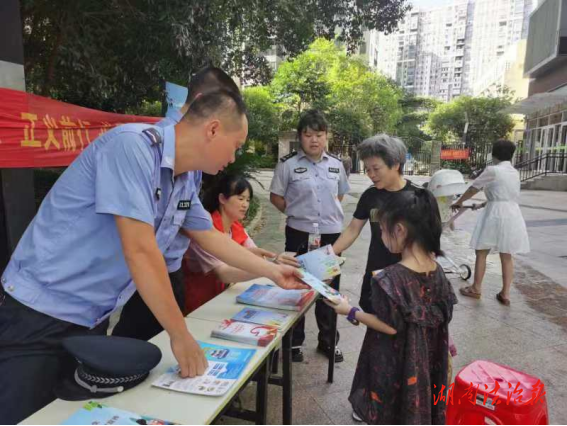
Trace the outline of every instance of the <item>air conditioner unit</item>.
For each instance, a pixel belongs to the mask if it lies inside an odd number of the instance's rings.
[[[524,66],[524,77],[534,78],[539,76],[567,60],[567,0],[544,0],[532,13],[529,18],[529,27],[526,52],[526,56]]]

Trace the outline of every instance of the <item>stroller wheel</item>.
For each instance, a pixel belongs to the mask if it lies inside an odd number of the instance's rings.
[[[472,272],[471,268],[467,265],[465,264],[461,264],[463,265],[460,265],[460,274],[461,279],[466,280],[467,280],[472,276]]]

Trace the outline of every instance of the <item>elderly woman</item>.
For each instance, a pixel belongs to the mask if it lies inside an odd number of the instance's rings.
[[[479,217],[471,241],[471,246],[476,252],[475,272],[473,285],[459,289],[462,295],[479,299],[481,295],[482,282],[485,274],[487,256],[491,250],[499,252],[502,266],[503,288],[496,296],[497,300],[504,305],[509,306],[510,302],[509,296],[513,275],[513,254],[526,253],[530,251],[529,241],[525,223],[518,203],[520,194],[520,181],[518,171],[512,166],[511,161],[516,147],[512,142],[505,140],[499,140],[493,144],[492,155],[494,165],[487,167],[483,173],[474,181],[472,185],[453,205],[454,210],[460,208],[464,202],[472,197],[483,189],[488,202],[482,204],[486,207]]]
[[[370,220],[371,237],[365,273],[363,280],[359,305],[365,312],[373,313],[371,298],[372,293],[371,286],[372,272],[394,264],[401,260],[400,255],[391,253],[384,244],[380,227],[371,211],[379,209],[398,194],[404,191],[414,191],[419,188],[403,177],[403,169],[406,159],[407,150],[404,144],[400,139],[383,134],[379,134],[362,142],[358,148],[358,153],[365,166],[366,172],[373,184],[361,195],[350,223],[333,245],[334,253],[340,253],[349,248],[357,239],[366,223]]]

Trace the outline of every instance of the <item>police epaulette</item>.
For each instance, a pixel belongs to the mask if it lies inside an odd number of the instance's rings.
[[[285,156],[280,158],[280,161],[283,162],[284,162],[293,157],[297,155],[297,151],[294,151],[289,154]]]
[[[142,131],[150,140],[154,145],[158,145],[162,143],[162,137],[160,133],[154,128],[150,127]]]
[[[339,160],[341,159],[337,156],[329,152],[327,152],[327,155],[338,160]]]

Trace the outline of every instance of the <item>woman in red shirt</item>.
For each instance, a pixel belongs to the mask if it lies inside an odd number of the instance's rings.
[[[213,225],[217,230],[227,233],[234,241],[261,256],[275,257],[276,262],[298,267],[297,261],[291,256],[283,253],[277,256],[274,254],[258,248],[249,236],[241,222],[246,216],[253,194],[252,186],[244,177],[235,175],[225,175],[219,182],[219,184],[208,193],[204,200],[203,205],[211,214]],[[185,276],[185,314],[190,313],[222,292],[228,287],[227,283],[247,281],[258,277],[228,265],[206,252],[196,242],[191,242],[189,248],[185,254],[182,264]]]

